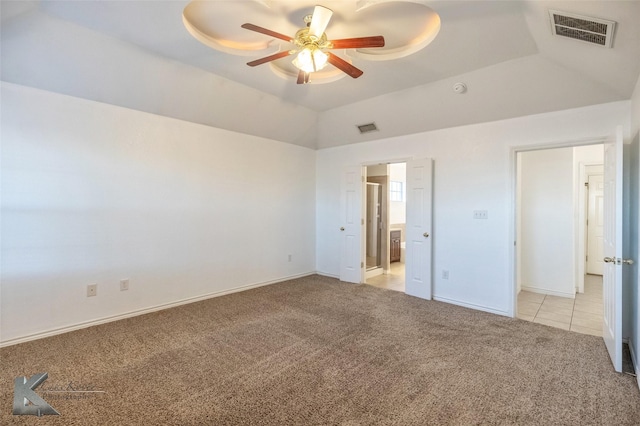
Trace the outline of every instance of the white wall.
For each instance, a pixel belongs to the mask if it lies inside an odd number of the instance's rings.
[[[187,299],[313,272],[315,268],[314,238],[315,218],[315,151],[298,146],[2,82],[2,200],[1,321],[0,338],[3,343],[33,335]],[[86,285],[98,283],[98,297],[86,298]],[[130,278],[130,291],[119,292],[119,279]]]
[[[433,277],[435,298],[499,313],[511,314],[513,306],[513,272],[511,262],[513,255],[513,220],[515,200],[512,184],[515,164],[512,148],[540,144],[554,144],[602,137],[613,132],[619,123],[628,126],[630,101],[624,101],[582,108],[481,124],[458,127],[369,142],[319,150],[317,154],[317,199],[316,208],[317,270],[327,275],[339,276],[340,174],[343,166],[370,163],[378,161],[430,157],[434,159]],[[473,220],[473,210],[488,210],[488,220]],[[450,271],[449,281],[441,281],[441,272],[444,268]]]
[[[532,151],[520,153],[521,159],[521,234],[518,240],[521,245],[521,260],[520,264],[522,289],[565,297],[573,297],[575,293],[574,210],[573,148],[561,148]]]

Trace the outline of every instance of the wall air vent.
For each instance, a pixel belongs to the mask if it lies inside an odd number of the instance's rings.
[[[357,125],[357,126],[361,134],[370,133],[368,132],[378,131],[378,129],[375,123],[367,123],[369,124]]]
[[[609,48],[611,48],[614,34],[615,22],[606,20],[567,13],[553,10],[549,10],[551,22],[552,31],[554,35],[571,38],[577,40]]]

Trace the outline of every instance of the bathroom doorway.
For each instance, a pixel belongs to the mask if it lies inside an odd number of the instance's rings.
[[[366,229],[365,245],[366,251],[366,260],[365,283],[375,286],[405,292],[405,262],[406,182],[406,163],[402,163],[380,164],[367,167],[366,192],[366,217],[365,221]]]

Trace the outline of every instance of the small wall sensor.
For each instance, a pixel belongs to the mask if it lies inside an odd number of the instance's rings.
[[[467,91],[467,87],[464,83],[460,82],[459,83],[455,83],[453,86],[453,91],[458,94],[462,94],[466,92]]]

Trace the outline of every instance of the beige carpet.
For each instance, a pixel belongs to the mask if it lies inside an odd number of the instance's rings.
[[[613,372],[602,339],[431,301],[423,301],[394,291],[342,283],[334,279],[312,276],[2,349],[0,387],[2,398],[0,424],[59,425],[204,425],[429,425],[506,424],[529,425],[637,425],[640,421],[640,393],[633,377]],[[12,415],[13,379],[48,371],[49,379],[36,391],[62,415],[41,417]],[[69,393],[69,383],[73,389],[101,391],[105,393]]]

